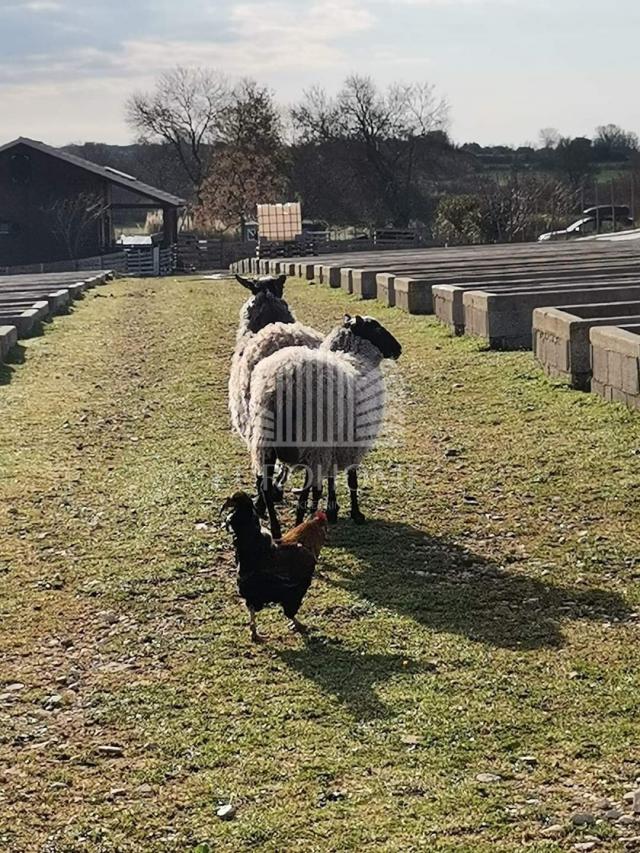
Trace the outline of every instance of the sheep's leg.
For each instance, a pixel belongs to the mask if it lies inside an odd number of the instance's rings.
[[[266,514],[266,504],[263,493],[263,478],[260,474],[256,479],[256,490],[257,496],[254,505],[256,511],[258,515],[264,518]]]
[[[301,524],[304,520],[306,514],[308,499],[312,487],[306,485],[298,491],[298,499],[296,513],[296,525]]]
[[[277,502],[282,502],[284,497],[284,490],[290,473],[287,465],[282,464],[276,477],[274,483],[274,500]]]
[[[275,507],[273,489],[273,477],[275,465],[275,456],[269,461],[265,460],[264,471],[264,477],[262,481],[262,493],[266,506],[270,524],[271,533],[274,539],[280,539],[282,534],[280,525]]]
[[[327,516],[329,523],[334,524],[337,522],[338,518],[339,506],[337,501],[337,497],[334,477],[328,477],[328,491],[327,512]]]
[[[351,509],[351,517],[356,524],[362,524],[366,520],[365,517],[359,508],[358,499],[358,485],[357,468],[350,468],[347,473],[348,485],[350,493]]]
[[[298,496],[296,515],[296,525],[301,524],[304,520],[307,510],[308,498],[312,487],[313,479],[311,471],[307,468],[305,468],[305,478],[303,488],[294,491]]]
[[[322,486],[318,487],[314,487],[312,490],[312,496],[311,515],[315,515],[318,509],[319,502],[322,497],[323,491]]]

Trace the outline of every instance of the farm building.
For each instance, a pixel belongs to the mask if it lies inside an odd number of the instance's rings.
[[[161,235],[156,243],[170,254],[177,243],[179,209],[186,204],[182,199],[141,182],[134,177],[105,166],[101,166],[29,138],[20,138],[0,147],[0,267],[63,261],[103,255],[115,250],[114,218],[123,211],[162,211]]]

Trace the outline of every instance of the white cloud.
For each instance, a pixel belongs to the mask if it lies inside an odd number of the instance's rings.
[[[55,12],[62,11],[64,7],[63,3],[58,0],[19,0],[19,2],[9,4],[8,9],[11,11],[17,11],[24,10],[32,12]]]

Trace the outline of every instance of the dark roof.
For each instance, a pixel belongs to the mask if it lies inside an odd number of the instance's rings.
[[[162,206],[182,207],[186,204],[185,200],[146,184],[134,177],[109,167],[96,164],[77,156],[28,138],[22,137],[0,146],[0,153],[19,145],[27,146],[48,155],[64,161],[71,165],[93,173],[113,184],[123,187],[136,194],[151,198]]]

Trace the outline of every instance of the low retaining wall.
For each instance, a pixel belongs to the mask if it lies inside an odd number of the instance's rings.
[[[640,281],[639,274],[625,271],[622,273],[610,272],[606,274],[575,273],[562,277],[550,276],[546,279],[535,281],[528,279],[512,281],[506,284],[498,282],[487,285],[479,282],[467,284],[438,284],[433,287],[433,296],[434,312],[438,319],[456,335],[465,334],[465,324],[464,293],[472,290],[495,293],[510,292],[521,290],[528,291],[553,290],[617,286],[626,284],[631,285]]]
[[[575,290],[569,288],[552,290],[494,292],[468,291],[463,294],[466,333],[484,338],[493,349],[511,349],[532,348],[532,315],[536,308],[607,302],[629,302],[640,301],[640,284],[631,286],[614,286],[607,288],[596,287],[592,288],[585,287]]]
[[[635,410],[640,409],[640,325],[631,325],[623,328],[609,326],[590,329],[590,336],[592,371],[591,391],[611,402],[620,402]]]
[[[589,391],[592,375],[590,335],[590,329],[600,326],[623,325],[640,321],[640,302],[619,303],[615,302],[558,308],[538,308],[533,313],[533,351],[548,376],[565,381],[578,390]]]

